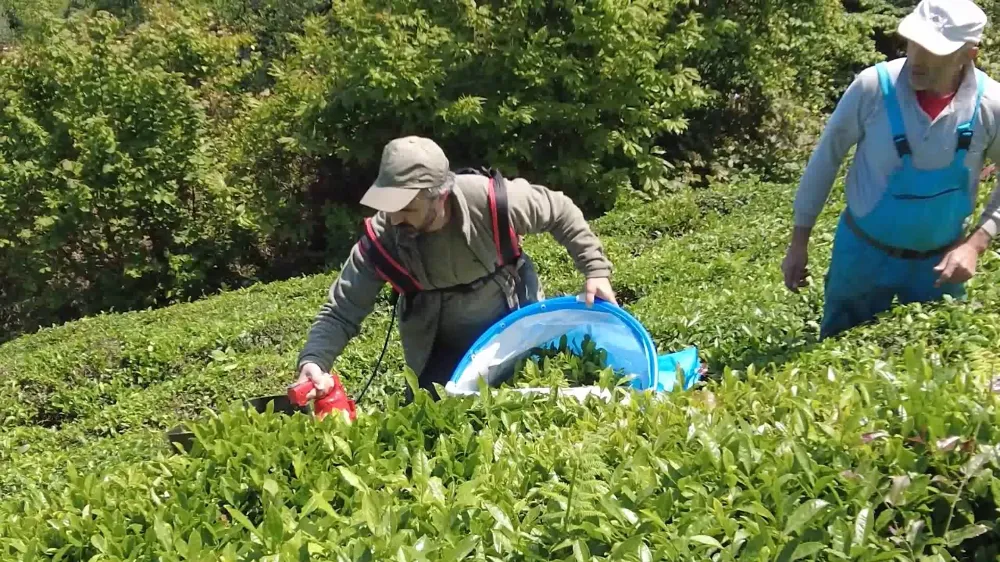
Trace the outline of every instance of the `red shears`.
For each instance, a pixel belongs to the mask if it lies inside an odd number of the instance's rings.
[[[355,402],[348,396],[344,387],[336,374],[330,373],[334,381],[334,386],[327,394],[316,399],[313,406],[314,412],[319,420],[335,410],[346,411],[353,422],[356,418]],[[316,387],[308,380],[302,383],[290,385],[288,389],[288,397],[290,401],[301,407],[308,403],[307,394]]]

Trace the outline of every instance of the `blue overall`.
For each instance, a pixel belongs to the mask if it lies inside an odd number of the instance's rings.
[[[824,315],[821,327],[821,338],[828,337],[868,321],[890,308],[895,296],[903,303],[938,300],[946,294],[959,298],[964,297],[964,285],[947,283],[935,288],[938,275],[933,269],[950,249],[962,241],[966,218],[975,210],[969,187],[970,171],[965,163],[985,84],[982,73],[976,70],[978,91],[972,118],[958,127],[956,152],[952,161],[947,167],[926,170],[914,167],[895,88],[883,62],[877,68],[882,94],[891,126],[895,148],[902,162],[888,179],[886,192],[869,214],[858,218],[847,208],[841,216],[836,233],[829,271],[825,283]]]

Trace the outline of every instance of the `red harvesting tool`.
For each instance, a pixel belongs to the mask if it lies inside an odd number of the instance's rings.
[[[356,420],[356,413],[355,402],[349,398],[344,387],[339,379],[335,374],[331,373],[334,381],[334,386],[327,394],[316,399],[313,406],[314,412],[317,418],[321,419],[333,411],[338,410],[347,412],[350,420]],[[308,380],[300,384],[288,386],[288,400],[301,407],[308,403],[307,394],[314,389],[313,383]]]

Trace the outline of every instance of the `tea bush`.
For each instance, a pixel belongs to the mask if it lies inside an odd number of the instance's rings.
[[[256,559],[269,555],[357,560],[400,556],[431,559],[690,559],[694,557],[789,559],[899,559],[982,560],[996,558],[998,473],[998,355],[991,345],[1000,334],[999,260],[990,254],[970,289],[971,302],[904,306],[840,338],[815,342],[820,288],[790,296],[782,286],[778,267],[791,217],[774,213],[775,201],[791,200],[790,186],[751,182],[672,196],[656,207],[627,206],[595,221],[617,266],[615,285],[636,292],[626,306],[650,329],[662,352],[697,344],[712,373],[699,389],[662,396],[630,395],[628,402],[518,397],[505,390],[481,399],[399,404],[402,362],[394,345],[387,370],[363,404],[357,423],[250,413],[226,405],[253,396],[282,393],[312,315],[332,278],[327,275],[242,290],[203,301],[149,312],[101,316],[15,340],[0,348],[3,377],[0,491],[9,499],[0,506],[0,557],[27,561],[35,557],[149,559]],[[358,392],[382,343],[389,305],[385,299],[338,364],[350,393]],[[525,246],[540,265],[549,294],[577,290],[580,282],[553,241],[535,236]],[[195,420],[196,443],[190,454],[169,454],[162,432],[182,420]],[[825,266],[839,192],[818,225],[813,253],[815,272]],[[57,403],[74,414],[49,427],[39,426],[39,412]],[[667,225],[685,226],[639,246],[635,241]],[[629,233],[621,224],[649,225]]]
[[[142,451],[127,444],[134,439],[145,442],[147,433],[166,430],[180,420],[194,417],[202,406],[217,407],[229,399],[246,399],[257,393],[282,392],[310,321],[332,280],[331,274],[240,290],[207,300],[147,312],[97,316],[23,337],[0,347],[0,420],[5,428],[6,444],[0,439],[0,458],[11,460],[10,470],[0,474],[0,493],[16,494],[27,484],[41,480],[54,487],[62,479],[64,457],[51,455],[51,450],[66,450],[79,469],[96,470],[106,460],[117,460],[117,455],[97,454],[122,439],[122,454]],[[593,222],[619,265],[618,296],[644,295],[638,280],[657,278],[657,270],[630,273],[626,258],[657,244],[674,243],[671,238],[703,229],[719,229],[744,220],[732,212],[753,200],[759,209],[783,194],[783,188],[775,186],[720,188],[716,190],[681,193],[660,199],[653,205],[626,205]],[[351,393],[357,393],[372,369],[388,324],[388,302],[381,300],[371,321],[364,324],[360,339],[348,347],[338,367]],[[581,285],[563,248],[544,237],[530,237],[526,244],[550,293],[577,291]],[[364,399],[377,407],[388,394],[401,391],[402,381],[387,374],[397,372],[402,365],[398,344],[390,345],[381,379]],[[235,376],[240,384],[226,384]]]
[[[434,404],[422,393],[414,404],[400,408],[392,398],[386,411],[362,417],[355,424],[229,411],[195,426],[197,440],[191,454],[122,466],[106,475],[81,473],[70,466],[68,487],[58,493],[36,494],[14,505],[0,524],[6,555],[30,559],[38,556],[201,559],[213,553],[225,560],[326,557],[341,560],[384,559],[395,555],[428,559],[550,559],[681,560],[705,556],[798,559],[915,559],[923,554],[945,560],[987,559],[997,554],[994,524],[1000,484],[993,474],[997,468],[996,400],[980,376],[961,370],[936,369],[914,352],[894,366],[805,377],[794,368],[738,375],[728,370],[709,392],[682,394],[663,400],[636,394],[629,403],[517,397],[503,393],[477,401],[453,399]]]

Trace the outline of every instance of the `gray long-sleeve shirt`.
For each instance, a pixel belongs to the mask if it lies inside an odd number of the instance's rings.
[[[846,91],[829,120],[802,177],[793,204],[795,226],[812,227],[825,204],[842,162],[852,146],[858,145],[846,179],[845,194],[848,207],[858,218],[868,214],[885,192],[889,176],[900,163],[892,138],[892,134],[875,67],[869,67],[860,73]],[[957,127],[972,117],[977,89],[974,69],[969,67],[952,102],[933,120],[923,111],[909,83],[909,68],[904,57],[887,63],[890,76],[896,79],[897,96],[915,166],[919,168],[937,168],[946,166],[953,160],[957,142]],[[974,135],[965,161],[969,171],[969,181],[973,204],[977,198],[981,172],[985,156],[1000,164],[1000,142],[996,142],[1000,112],[1000,84],[987,77],[979,113],[974,125]],[[1000,223],[1000,192],[995,190],[978,223],[991,237],[995,237]]]

